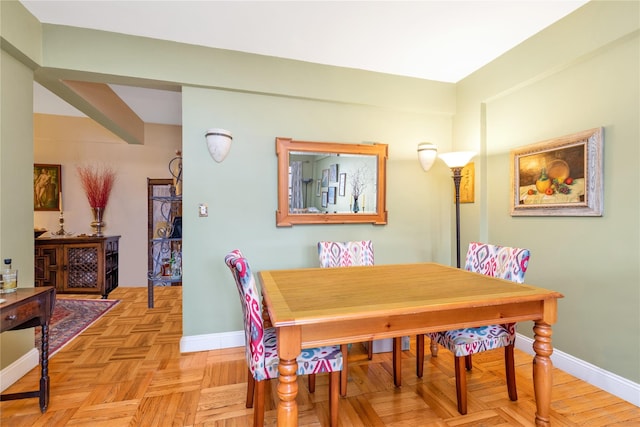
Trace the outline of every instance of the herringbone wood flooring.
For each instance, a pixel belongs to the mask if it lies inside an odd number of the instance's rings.
[[[50,426],[250,426],[252,410],[245,408],[246,370],[243,348],[180,354],[179,341],[182,335],[181,287],[156,288],[155,308],[147,309],[146,288],[118,288],[109,296],[122,302],[53,357],[50,362],[51,402],[46,414],[40,414],[37,399],[1,402],[0,425],[13,427]],[[350,353],[348,397],[339,400],[340,426],[533,426],[535,407],[533,396],[531,356],[516,351],[518,402],[508,400],[501,350],[474,357],[474,368],[468,377],[469,399],[467,416],[457,414],[452,356],[442,349],[437,359],[426,356],[424,378],[415,377],[415,357],[412,339],[412,349],[403,353],[403,386],[397,390],[393,385],[390,353],[376,354],[371,362],[360,345],[354,345]],[[602,391],[555,368],[552,398],[552,426],[587,426],[640,425],[640,408]],[[328,426],[328,390],[326,376],[319,375],[315,394],[308,393],[304,379],[299,382],[299,426]],[[15,392],[35,389],[39,377],[39,369],[35,369],[6,391]],[[276,426],[275,381],[267,392],[265,425]],[[63,299],[74,296],[58,295]]]

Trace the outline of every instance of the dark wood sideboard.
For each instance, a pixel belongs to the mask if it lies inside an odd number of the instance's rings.
[[[118,270],[119,242],[120,236],[105,236],[101,237],[89,236],[80,236],[76,237],[40,237],[35,240],[35,257],[34,261],[35,269],[34,281],[36,286],[54,286],[58,293],[69,293],[100,294],[104,298],[118,286]]]
[[[0,318],[0,332],[29,328],[41,326],[42,335],[40,355],[41,376],[39,386],[39,390],[35,391],[4,394],[0,395],[0,401],[39,397],[40,410],[43,414],[48,407],[50,386],[48,372],[48,360],[49,324],[55,305],[55,287],[42,287],[40,288],[19,288],[14,292],[7,294],[0,294]]]

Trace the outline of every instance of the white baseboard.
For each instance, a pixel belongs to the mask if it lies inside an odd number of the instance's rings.
[[[183,336],[180,341],[180,349],[181,353],[204,351],[236,347],[245,347],[245,336],[244,331],[234,331],[224,333],[210,334],[191,336]]]
[[[553,365],[561,370],[603,390],[631,403],[636,406],[640,406],[640,385],[589,363],[558,350],[554,349],[551,358]],[[515,347],[520,350],[529,354],[534,355],[533,344],[533,339],[523,335],[517,334]]]
[[[373,340],[373,346],[372,353],[376,354],[386,352],[393,352],[393,338],[388,338],[386,339]],[[402,337],[402,350],[409,350],[410,346],[410,338],[407,336]],[[368,348],[368,342],[363,342],[365,348]]]
[[[34,348],[12,363],[0,371],[0,392],[3,392],[25,375],[31,370],[39,365],[39,351],[34,347]]]

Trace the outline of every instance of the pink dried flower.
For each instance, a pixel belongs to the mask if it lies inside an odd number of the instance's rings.
[[[84,166],[76,168],[81,182],[86,194],[89,204],[93,208],[105,208],[109,199],[110,194],[116,178],[115,172],[110,167],[102,167],[96,168],[92,166]]]

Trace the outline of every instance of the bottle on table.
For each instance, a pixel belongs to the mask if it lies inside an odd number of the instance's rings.
[[[0,287],[0,293],[9,293],[17,291],[17,270],[12,268],[12,259],[8,258],[4,260],[4,265],[2,271],[1,270],[2,279]]]

